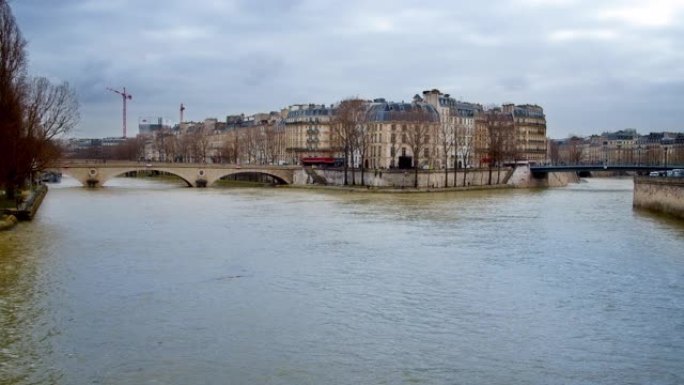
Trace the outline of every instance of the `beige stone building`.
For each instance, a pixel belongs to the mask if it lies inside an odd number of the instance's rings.
[[[453,98],[448,94],[444,94],[436,89],[422,92],[424,100],[435,108],[439,114],[440,120],[438,144],[438,168],[453,168],[455,164],[459,168],[478,166],[481,154],[476,151],[477,147],[476,140],[487,140],[482,137],[483,131],[477,132],[477,116],[482,114],[483,108],[480,104],[459,101]],[[444,157],[444,150],[448,149],[448,157]],[[445,166],[444,159],[448,160]]]
[[[366,123],[368,128],[369,144],[366,156],[365,167],[372,169],[395,168],[411,168],[417,163],[420,168],[435,168],[438,163],[437,141],[440,118],[436,109],[430,104],[417,100],[411,103],[404,103],[388,102],[383,99],[376,99],[368,105]]]
[[[373,169],[419,166],[430,169],[485,167],[491,162],[490,123],[486,110],[479,104],[460,101],[434,88],[415,96],[411,102],[388,102],[382,98],[364,102],[365,115],[360,124],[349,162],[349,166]],[[156,157],[178,161],[197,161],[223,163],[260,164],[315,164],[317,160],[333,160],[337,166],[344,155],[344,149],[333,128],[336,106],[316,104],[296,104],[277,112],[227,116],[225,122],[211,118],[199,123],[182,123],[175,131],[174,148],[168,151],[168,155]],[[546,161],[546,125],[543,110],[540,106],[507,104],[497,109],[498,113],[510,116],[515,125],[510,134],[515,136],[515,151],[509,151],[511,160],[523,160],[538,163]]]
[[[516,144],[516,160],[526,161],[532,163],[544,163],[547,158],[546,122],[543,108],[539,106],[527,104],[523,105],[503,104],[503,111],[512,115],[514,119],[515,136]]]
[[[332,131],[330,125],[330,121],[332,114],[332,107],[326,107],[325,105],[309,104],[293,105],[282,111],[284,118],[282,123],[284,128],[286,160],[290,164],[300,164],[302,159],[327,157],[332,158],[337,156],[339,152],[339,147],[332,138]]]
[[[559,139],[551,141],[550,158],[554,164],[621,165],[663,166],[667,164],[671,166],[684,164],[684,134],[680,133],[662,132],[651,133],[646,135],[639,135],[635,129],[625,129],[612,132],[605,132],[600,135],[595,135],[585,138],[574,137],[565,139]]]

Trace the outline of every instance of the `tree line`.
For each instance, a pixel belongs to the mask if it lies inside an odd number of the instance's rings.
[[[26,41],[23,37],[9,5],[6,0],[0,0],[0,185],[4,190],[7,199],[13,199],[17,191],[25,187],[37,173],[51,166],[62,155],[56,139],[73,128],[79,120],[79,105],[75,92],[67,82],[54,84],[44,77],[33,77],[28,74],[27,65]]]

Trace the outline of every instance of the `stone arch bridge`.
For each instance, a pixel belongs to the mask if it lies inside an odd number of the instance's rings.
[[[156,171],[169,173],[180,178],[191,187],[208,187],[223,177],[237,174],[252,173],[269,175],[284,184],[294,184],[295,171],[302,170],[297,166],[244,165],[226,164],[167,163],[151,162],[153,163],[124,161],[73,160],[63,162],[61,166],[61,172],[74,178],[85,186],[96,187],[104,185],[108,180],[126,173],[136,171]]]

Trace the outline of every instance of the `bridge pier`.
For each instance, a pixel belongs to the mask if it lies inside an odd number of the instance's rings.
[[[98,187],[99,183],[99,180],[92,178],[90,178],[86,180],[86,186],[89,188],[94,188]]]

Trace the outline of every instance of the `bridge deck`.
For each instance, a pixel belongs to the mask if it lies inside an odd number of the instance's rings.
[[[535,166],[530,166],[530,171],[534,173],[563,172],[597,171],[655,171],[668,170],[680,168],[684,168],[682,165],[670,165],[666,166],[662,165],[604,165],[600,164],[598,165],[557,165]]]

